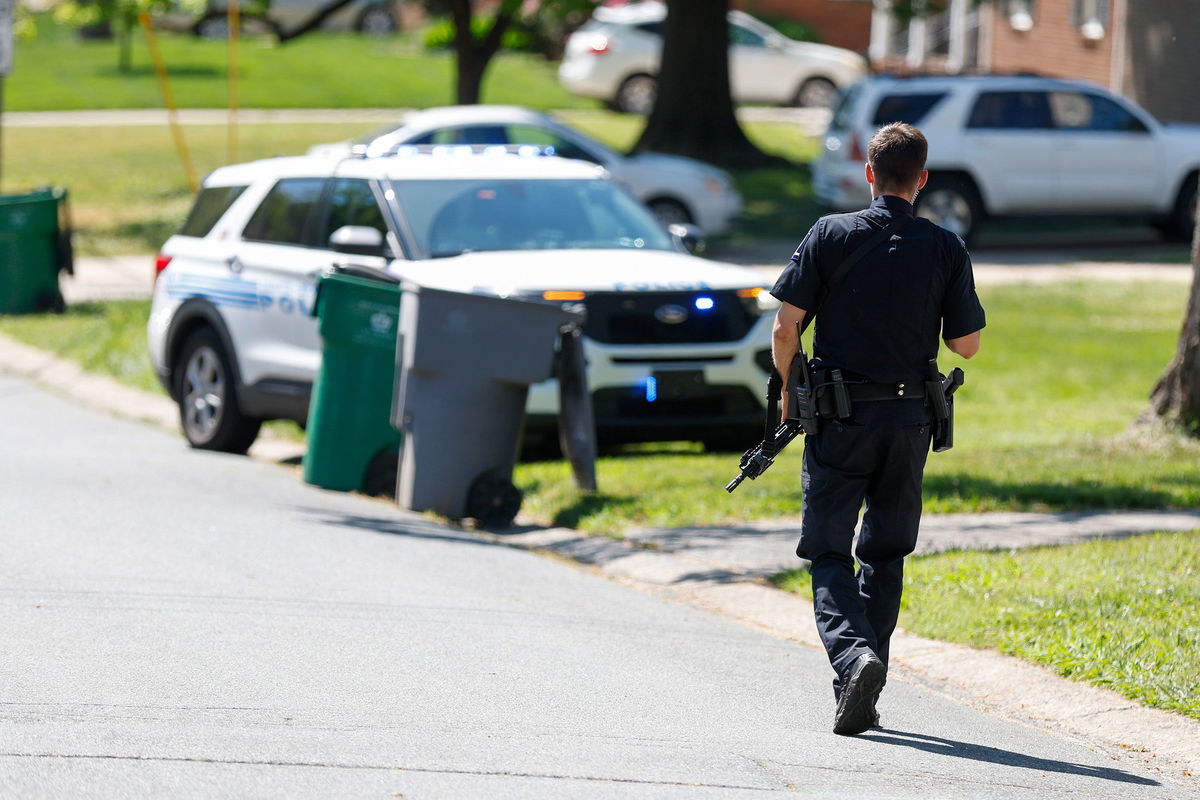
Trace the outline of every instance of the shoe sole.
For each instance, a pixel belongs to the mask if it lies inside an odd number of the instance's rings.
[[[886,680],[886,669],[880,661],[871,659],[864,662],[850,678],[841,696],[835,718],[834,733],[841,735],[855,735],[869,730],[874,722],[870,702],[882,689]]]

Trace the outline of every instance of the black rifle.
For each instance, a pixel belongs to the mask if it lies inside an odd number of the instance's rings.
[[[776,456],[795,438],[801,433],[815,433],[819,421],[816,414],[815,399],[807,357],[801,342],[790,367],[787,388],[789,399],[789,417],[777,423],[778,401],[783,383],[777,371],[773,370],[768,381],[767,402],[763,441],[744,453],[739,463],[740,473],[725,486],[726,491],[731,493],[746,479],[754,480],[765,472],[774,462]]]

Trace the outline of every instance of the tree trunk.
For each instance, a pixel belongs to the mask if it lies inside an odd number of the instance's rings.
[[[505,33],[509,29],[520,6],[520,0],[502,0],[498,7],[487,35],[482,40],[475,36],[473,28],[473,13],[471,0],[451,0],[451,16],[455,26],[456,78],[456,103],[461,104],[476,104],[480,100],[483,77],[491,60],[499,50]]]
[[[278,41],[282,44],[290,41],[320,27],[325,21],[354,0],[335,0],[319,8],[307,19],[295,28],[289,31],[278,31]]]
[[[633,148],[633,152],[654,151],[678,154],[733,167],[750,167],[781,163],[781,159],[764,154],[746,138],[736,118],[731,93],[728,58],[729,48],[728,22],[729,0],[667,0],[668,13],[663,30],[663,48],[656,101],[641,137]]]
[[[1162,375],[1149,396],[1153,413],[1168,422],[1179,426],[1192,436],[1200,436],[1200,206],[1198,206],[1196,225],[1193,235],[1191,258],[1193,269],[1193,282],[1175,356]]]
[[[119,11],[118,36],[118,64],[119,72],[126,74],[132,71],[132,35],[135,19],[129,9],[124,7]]]

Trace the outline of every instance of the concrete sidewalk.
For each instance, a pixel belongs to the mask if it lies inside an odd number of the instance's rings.
[[[1062,253],[1046,252],[1043,261],[1005,260],[979,260],[973,266],[978,285],[1093,280],[1122,281],[1157,280],[1186,284],[1192,280],[1193,269],[1188,265],[1130,262],[1091,262],[1061,263]],[[64,276],[61,282],[63,294],[68,304],[99,300],[136,299],[148,298],[152,291],[154,254],[77,258],[75,276]],[[711,256],[756,269],[768,284],[776,279],[783,265],[769,262],[769,252],[789,252],[789,246],[779,242],[753,245],[723,246]]]

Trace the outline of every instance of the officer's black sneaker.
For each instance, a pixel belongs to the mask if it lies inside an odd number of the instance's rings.
[[[857,658],[848,669],[835,714],[833,732],[842,735],[854,735],[865,732],[878,723],[878,715],[875,710],[875,701],[886,680],[886,667],[878,657],[871,653],[865,653]]]

